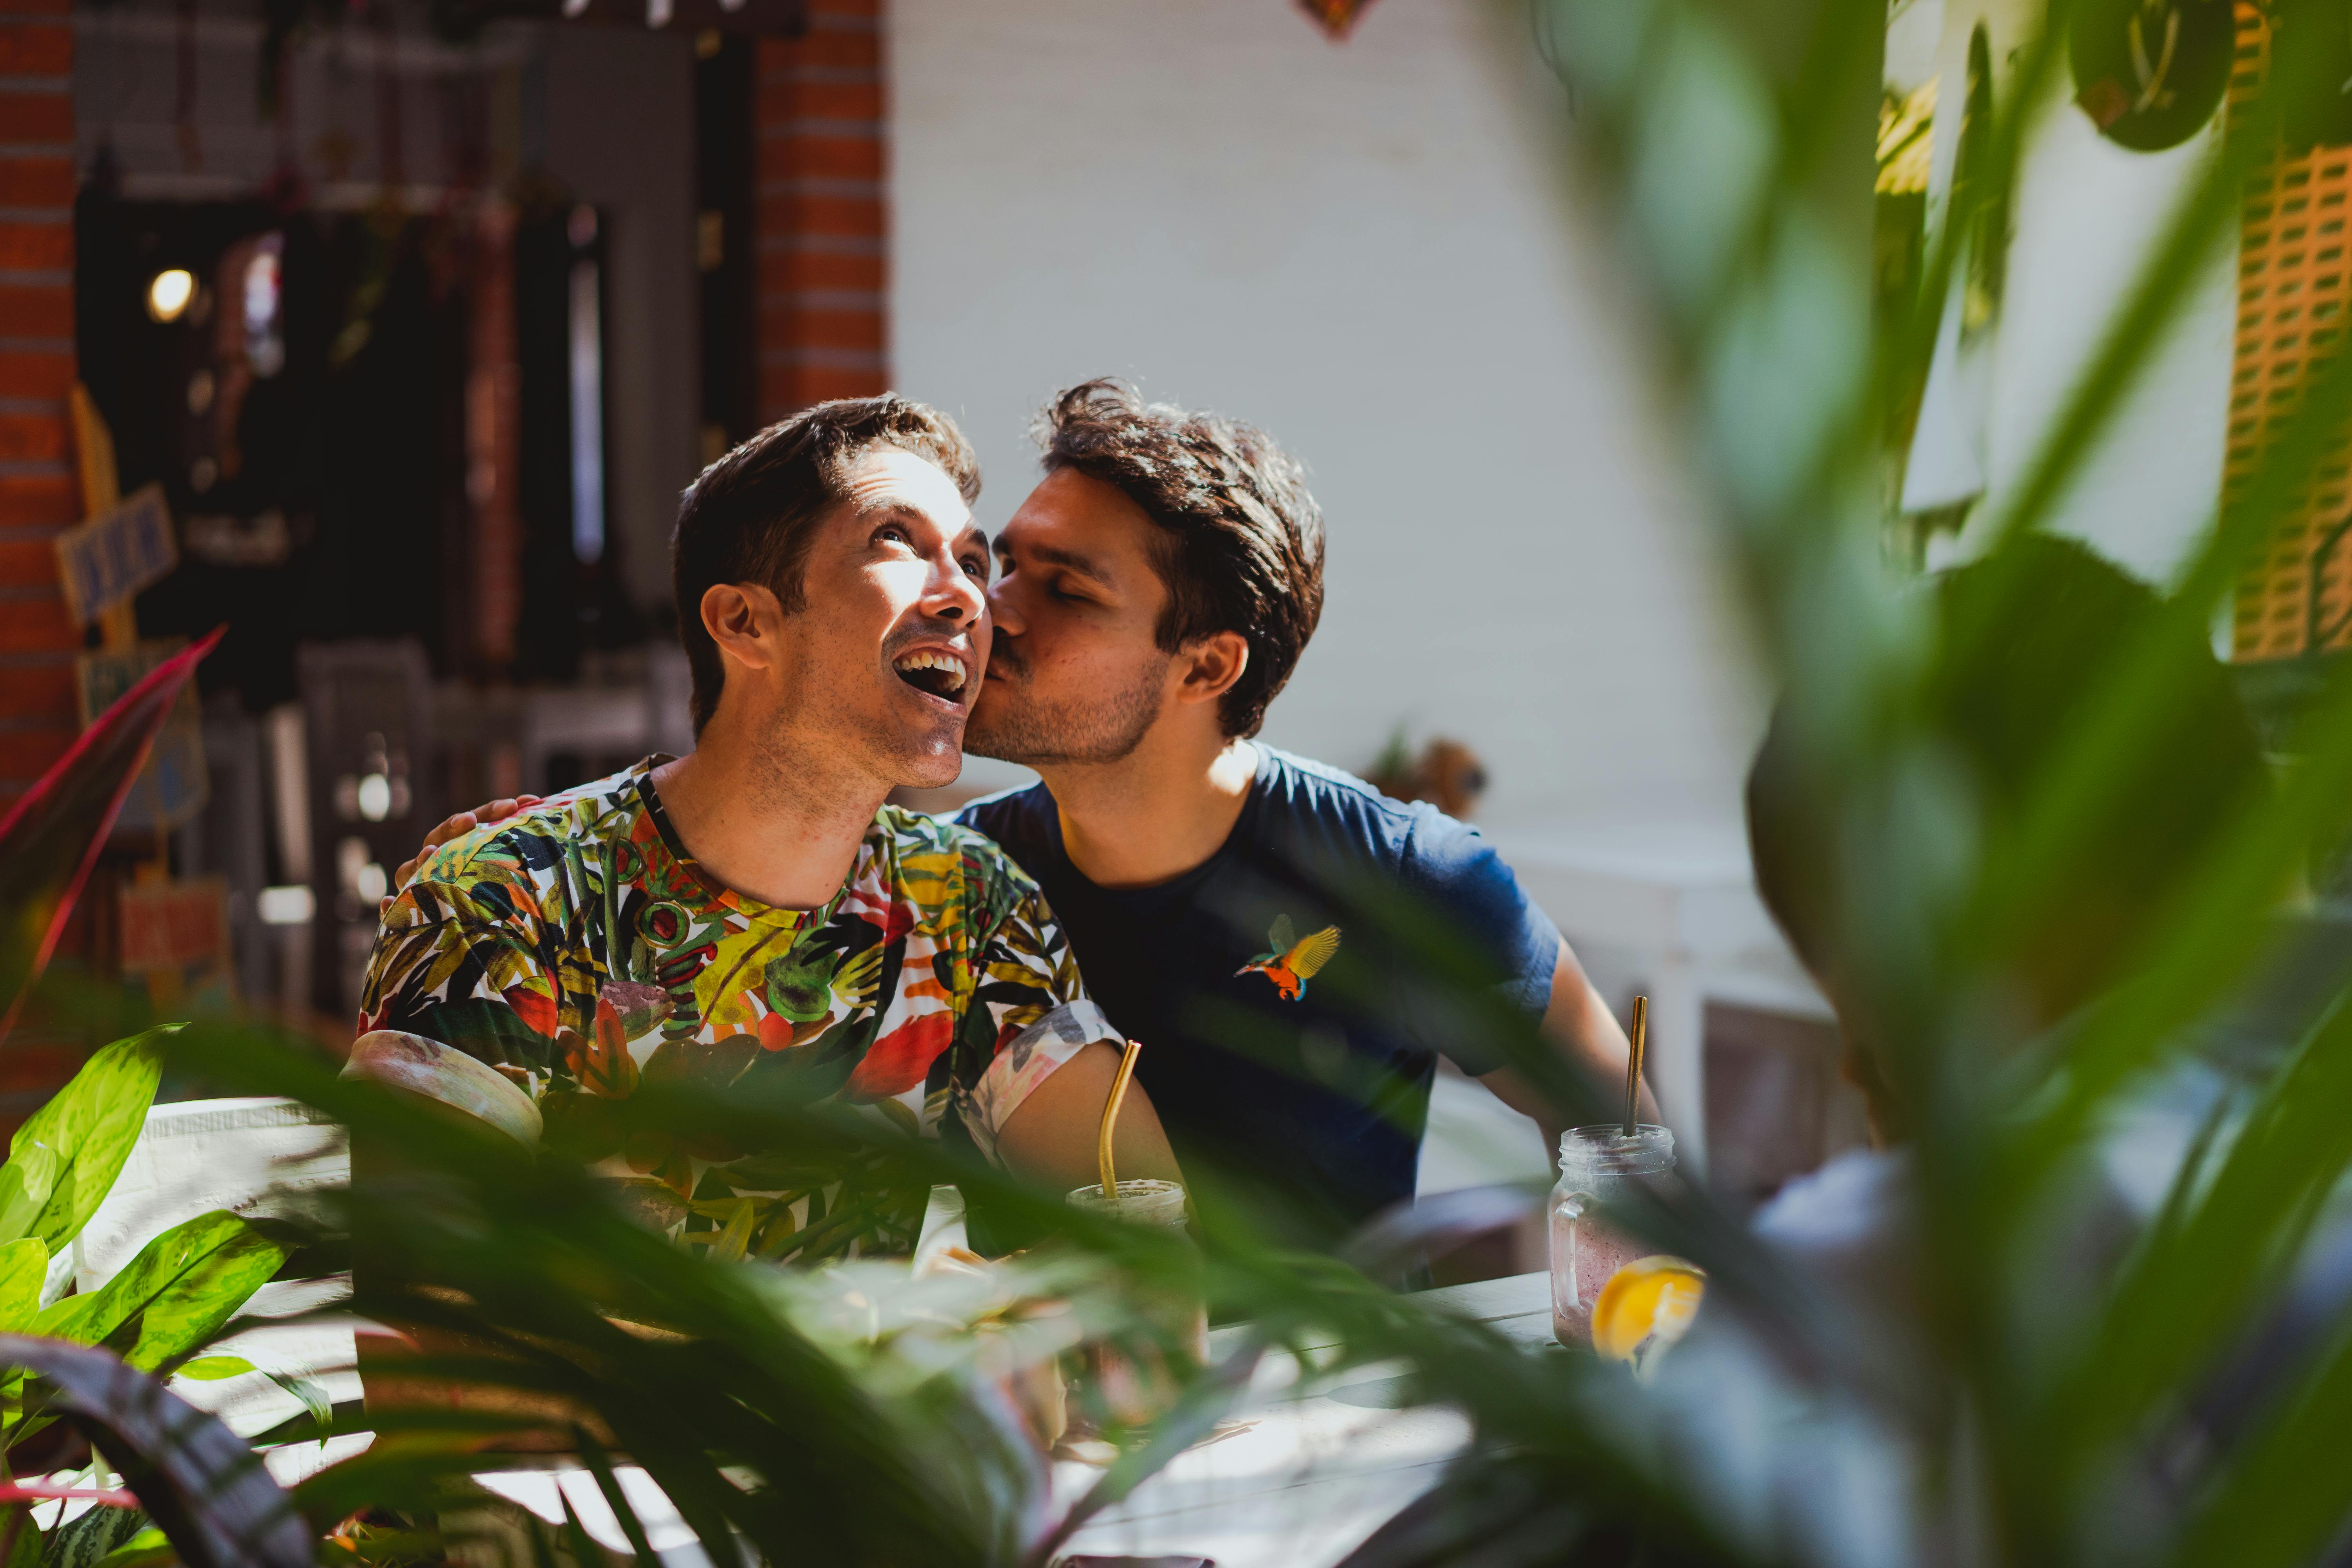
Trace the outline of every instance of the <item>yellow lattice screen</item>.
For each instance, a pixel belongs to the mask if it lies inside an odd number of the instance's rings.
[[[2223,489],[2224,506],[2234,502],[2284,429],[2309,377],[2341,346],[2347,279],[2346,217],[2352,189],[2352,148],[2322,147],[2305,156],[2269,159],[2248,178],[2243,206],[2235,353]],[[2239,660],[2290,657],[2306,652],[2312,621],[2312,557],[2347,515],[2347,436],[2337,434],[2312,485],[2298,494],[2263,552],[2249,563],[2237,589],[2232,642]],[[2317,609],[2325,647],[2340,647],[2352,641],[2352,536],[2335,545],[2322,572]],[[2260,84],[2268,61],[2269,31],[2259,11],[2240,4],[2238,56],[2231,86],[2232,117]]]

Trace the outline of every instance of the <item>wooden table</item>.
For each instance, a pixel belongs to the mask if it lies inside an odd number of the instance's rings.
[[[1302,1395],[1294,1391],[1298,1369],[1285,1356],[1271,1357],[1237,1416],[1255,1425],[1184,1453],[1120,1505],[1076,1532],[1068,1552],[1145,1556],[1184,1552],[1209,1557],[1221,1568],[1319,1568],[1338,1563],[1390,1518],[1432,1488],[1472,1436],[1468,1421],[1451,1407],[1393,1408],[1402,1378],[1377,1369],[1360,1369],[1349,1383]],[[1533,1273],[1425,1292],[1421,1300],[1490,1325],[1535,1353],[1566,1353],[1552,1344],[1547,1276]],[[1056,1501],[1075,1500],[1096,1477],[1086,1466],[1055,1466]],[[1242,1330],[1212,1332],[1213,1355],[1231,1348]]]
[[[1261,1366],[1234,1418],[1249,1425],[1186,1451],[1123,1502],[1077,1531],[1066,1549],[1069,1553],[1146,1556],[1184,1553],[1209,1557],[1222,1568],[1312,1568],[1338,1563],[1383,1522],[1435,1484],[1447,1463],[1465,1449],[1472,1432],[1465,1416],[1449,1407],[1395,1408],[1399,1370],[1360,1369],[1343,1384],[1300,1394],[1300,1367],[1287,1352],[1276,1352]],[[1489,1325],[1534,1353],[1563,1353],[1552,1343],[1548,1276],[1539,1272],[1424,1292],[1422,1300]],[[961,1199],[952,1187],[935,1187],[916,1250],[917,1260],[963,1240]],[[1059,1463],[1054,1473],[1055,1503],[1064,1508],[1083,1495],[1100,1473],[1085,1464]],[[1236,1325],[1210,1334],[1213,1359],[1236,1349],[1245,1330]]]
[[[1188,1450],[1118,1505],[1077,1531],[1064,1551],[1071,1554],[1207,1556],[1221,1568],[1324,1568],[1338,1563],[1391,1516],[1433,1487],[1472,1436],[1467,1419],[1448,1407],[1394,1408],[1395,1375],[1361,1368],[1348,1384],[1302,1395],[1295,1392],[1298,1368],[1286,1354],[1270,1355],[1235,1417],[1250,1425]],[[596,1542],[625,1559],[630,1548],[592,1474],[574,1466],[545,1465],[478,1475],[476,1480],[551,1523],[561,1523],[567,1499]],[[1547,1277],[1538,1273],[1429,1291],[1422,1299],[1491,1325],[1536,1353],[1565,1353],[1551,1344]],[[675,1509],[641,1469],[625,1465],[615,1471],[665,1568],[699,1568],[708,1561]],[[1067,1461],[1054,1466],[1055,1503],[1065,1508],[1093,1486],[1100,1471]],[[1211,1333],[1213,1354],[1232,1350],[1243,1331],[1235,1327]]]

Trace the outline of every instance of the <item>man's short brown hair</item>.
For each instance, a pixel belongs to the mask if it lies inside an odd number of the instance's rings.
[[[673,578],[679,634],[692,673],[692,719],[698,737],[717,709],[724,679],[723,659],[701,619],[700,604],[707,590],[719,584],[757,584],[775,593],[785,614],[804,606],[804,566],[819,521],[848,495],[849,474],[866,453],[880,446],[898,448],[939,465],[954,481],[969,506],[982,487],[977,458],[952,419],[926,405],[887,393],[877,396],[822,402],[759,433],[708,468],[686,492],[672,540]]]
[[[1047,473],[1068,468],[1118,489],[1162,531],[1153,563],[1171,596],[1155,632],[1160,647],[1170,652],[1223,630],[1239,632],[1251,650],[1244,675],[1219,700],[1223,732],[1243,738],[1259,731],[1266,708],[1286,684],[1320,617],[1324,543],[1321,514],[1305,482],[1303,467],[1259,428],[1221,416],[1144,402],[1132,387],[1108,378],[1090,381],[1062,393],[1041,413],[1034,428]]]

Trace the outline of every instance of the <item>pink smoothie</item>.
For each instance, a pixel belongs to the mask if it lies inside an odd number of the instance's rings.
[[[1617,1269],[1646,1254],[1638,1243],[1618,1232],[1590,1209],[1580,1217],[1570,1217],[1569,1204],[1555,1202],[1550,1215],[1551,1294],[1555,1339],[1565,1347],[1588,1348],[1591,1342],[1591,1314],[1601,1289]]]

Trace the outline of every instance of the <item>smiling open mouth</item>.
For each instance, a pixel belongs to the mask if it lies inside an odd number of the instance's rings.
[[[929,695],[947,700],[958,700],[967,680],[965,669],[961,661],[947,654],[929,651],[920,651],[903,656],[894,662],[894,669],[901,680]]]

